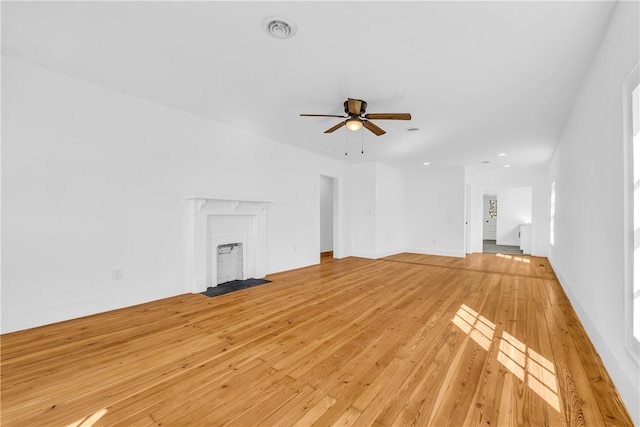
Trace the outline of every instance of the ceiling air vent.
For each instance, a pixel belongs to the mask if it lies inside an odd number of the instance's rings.
[[[263,22],[263,27],[265,31],[273,37],[280,39],[285,39],[290,38],[294,36],[296,32],[296,27],[294,23],[290,20],[283,17],[276,16],[267,18]]]

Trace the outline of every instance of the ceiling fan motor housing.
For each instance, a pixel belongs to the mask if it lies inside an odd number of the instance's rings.
[[[365,114],[367,106],[367,104],[365,101],[359,100],[357,100],[361,102],[361,106],[359,115],[361,115]],[[351,116],[353,116],[352,115],[349,110],[348,104],[348,100],[344,102],[344,109],[345,113]]]

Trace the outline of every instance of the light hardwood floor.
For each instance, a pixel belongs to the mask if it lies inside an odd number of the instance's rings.
[[[240,426],[347,425],[490,426],[633,425],[617,392],[545,258],[475,254],[464,259],[408,254],[402,254],[379,260],[324,258],[321,265],[270,275],[271,283],[213,298],[190,294],[2,336],[1,422],[3,426],[133,425],[231,425]]]

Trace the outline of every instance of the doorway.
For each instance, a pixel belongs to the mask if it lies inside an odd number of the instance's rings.
[[[483,253],[531,254],[530,238],[532,211],[532,187],[510,187],[494,190],[485,190],[483,196]]]
[[[320,245],[320,257],[321,261],[330,260],[334,258],[334,249],[336,237],[336,211],[337,179],[332,177],[320,175],[320,180]]]

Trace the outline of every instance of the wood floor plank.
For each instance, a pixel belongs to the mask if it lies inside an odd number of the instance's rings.
[[[379,391],[375,386],[370,386],[379,376],[382,370],[391,364],[398,355],[408,356],[416,349],[415,345],[417,341],[411,336],[423,333],[424,325],[434,321],[434,315],[429,308],[439,307],[448,300],[451,301],[458,292],[453,294],[443,295],[431,307],[418,310],[403,310],[402,318],[393,322],[393,327],[389,328],[386,334],[380,335],[366,347],[344,367],[336,386],[329,390],[330,395],[337,397],[339,401],[318,420],[318,424],[323,425],[331,424],[346,410],[352,405],[362,406],[364,396],[374,397]],[[406,293],[407,300],[411,300],[415,297],[410,293]],[[387,374],[395,371],[394,367],[386,372]],[[410,346],[405,345],[410,342],[414,344]],[[395,306],[394,312],[400,307]]]
[[[356,419],[357,419],[361,413],[352,407],[349,407],[332,425],[332,427],[349,427],[355,424]]]
[[[490,342],[486,349],[487,354],[479,376],[476,382],[475,393],[464,420],[460,425],[472,426],[491,425],[493,408],[495,401],[496,390],[502,383],[498,381],[504,376],[494,374],[500,370],[497,356],[499,349],[499,341],[496,339],[504,328],[508,311],[504,309],[505,302],[510,298],[510,287],[498,285],[498,289],[503,288],[495,297],[488,300],[478,317],[477,323],[486,326],[481,333],[482,343]],[[496,280],[500,281],[502,278],[498,276]]]
[[[543,425],[633,425],[609,376],[545,258],[494,254],[476,254],[461,258],[411,254],[400,254],[377,260],[323,256],[319,265],[269,275],[270,283],[213,298],[189,294],[5,335],[1,337],[0,423],[7,426],[92,425],[126,426],[181,425],[277,426],[306,425],[366,426],[415,425],[434,426]]]
[[[481,333],[479,329],[481,312],[491,310],[490,303],[486,309],[488,297],[495,292],[495,283],[487,280],[489,286],[484,289],[478,289],[475,293],[471,294],[464,305],[464,310],[460,310],[457,319],[463,318],[464,323],[456,323],[456,327],[467,326],[468,330],[463,329],[466,335],[460,346],[453,355],[445,375],[442,379],[435,402],[428,421],[429,425],[461,425],[470,405],[470,401],[474,394],[478,379],[481,375],[481,369],[492,340],[486,336],[489,332]],[[480,281],[480,282],[483,286],[485,281]],[[488,346],[484,349],[482,345]]]
[[[401,358],[392,360],[392,362],[398,362],[399,366],[394,363],[371,383],[371,389],[367,389],[354,401],[353,406],[368,413],[361,415],[360,423],[373,422],[367,417],[372,417],[379,411],[378,419],[382,417],[391,418],[405,406],[412,404],[411,395],[425,382],[432,382],[435,375],[439,372],[442,365],[436,360],[440,349],[445,346],[451,334],[451,324],[447,321],[453,318],[458,307],[457,302],[460,295],[464,293],[463,283],[445,298],[443,293],[433,307],[434,311],[427,311],[421,328],[396,352],[392,356]],[[395,391],[391,392],[391,387],[395,387]],[[380,402],[386,402],[382,408]]]
[[[556,349],[554,355],[559,361],[560,388],[564,388],[566,398],[564,400],[568,405],[568,412],[571,416],[571,420],[583,425],[606,425],[605,418],[600,411],[592,388],[584,367],[580,360],[579,351],[584,351],[581,346],[577,346],[568,330],[569,326],[567,317],[568,311],[568,306],[564,304],[560,306],[556,304],[549,306],[549,312],[546,318],[550,326],[563,349]]]

